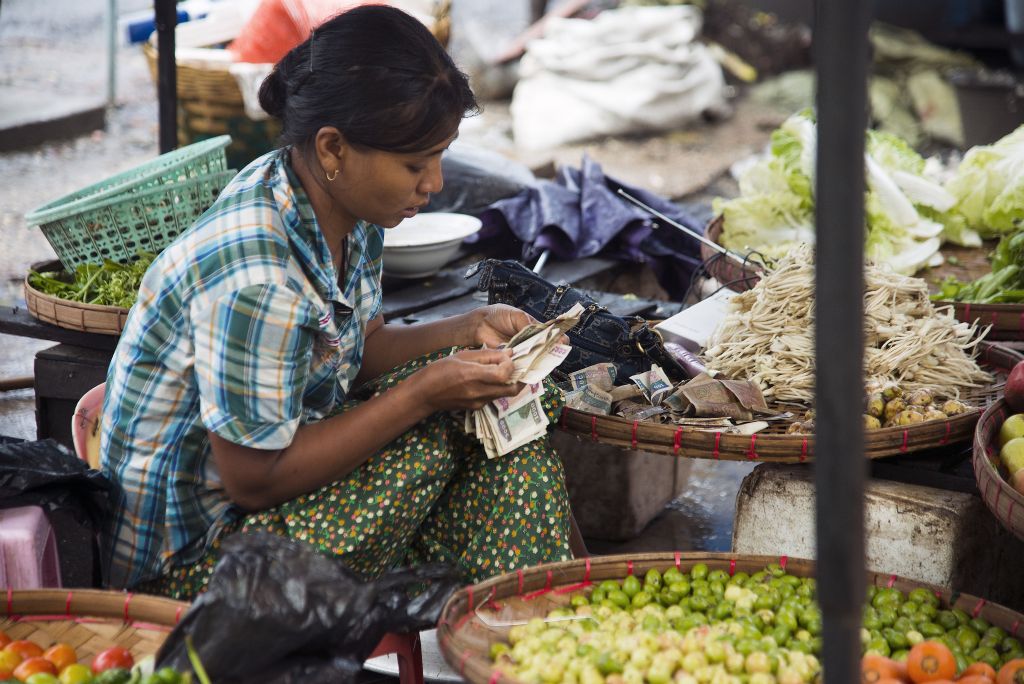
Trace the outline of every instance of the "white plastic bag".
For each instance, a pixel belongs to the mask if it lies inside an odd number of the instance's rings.
[[[691,6],[668,6],[660,7],[629,7],[602,12],[594,20],[551,19],[544,38],[529,42],[511,104],[515,143],[525,149],[537,149],[609,135],[673,129],[724,103],[724,78],[720,67],[705,45],[695,42],[703,21],[700,10]]]

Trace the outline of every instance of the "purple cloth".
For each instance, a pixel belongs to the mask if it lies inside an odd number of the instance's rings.
[[[484,225],[474,241],[502,245],[506,253],[519,247],[521,260],[530,262],[545,250],[550,250],[552,257],[565,261],[597,255],[630,262],[650,264],[660,283],[674,299],[682,299],[688,287],[692,274],[701,264],[699,241],[669,225],[662,225],[648,213],[615,194],[620,187],[641,201],[679,223],[701,234],[706,221],[694,211],[686,209],[650,192],[629,186],[606,176],[598,163],[584,155],[581,168],[563,167],[554,181],[542,181],[512,197],[495,202],[480,215]]]

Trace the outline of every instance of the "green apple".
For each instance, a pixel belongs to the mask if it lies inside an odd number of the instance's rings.
[[[1011,440],[1020,437],[1024,437],[1024,414],[1017,413],[1009,416],[1003,423],[999,432],[999,446],[1001,448]]]
[[[1019,437],[1009,440],[1001,449],[999,455],[1002,463],[1011,476],[1019,471],[1024,470],[1024,437]]]

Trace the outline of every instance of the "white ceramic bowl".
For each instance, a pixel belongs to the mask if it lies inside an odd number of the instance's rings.
[[[384,238],[383,269],[385,274],[392,277],[413,278],[427,277],[435,274],[454,256],[463,240],[481,229],[481,220],[469,215],[443,212],[428,212],[406,219],[395,228],[385,229]]]

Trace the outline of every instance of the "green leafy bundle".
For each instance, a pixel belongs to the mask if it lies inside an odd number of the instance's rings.
[[[1024,232],[1018,232],[1002,237],[992,256],[992,271],[971,282],[963,282],[951,277],[942,282],[940,291],[932,296],[932,300],[986,303],[1015,303],[1024,302]]]
[[[97,305],[103,305],[129,308],[134,304],[143,276],[156,255],[148,252],[140,252],[136,260],[129,264],[121,264],[107,259],[101,264],[82,264],[77,267],[73,276],[64,271],[30,272],[28,278],[29,284],[38,291],[66,300]]]

